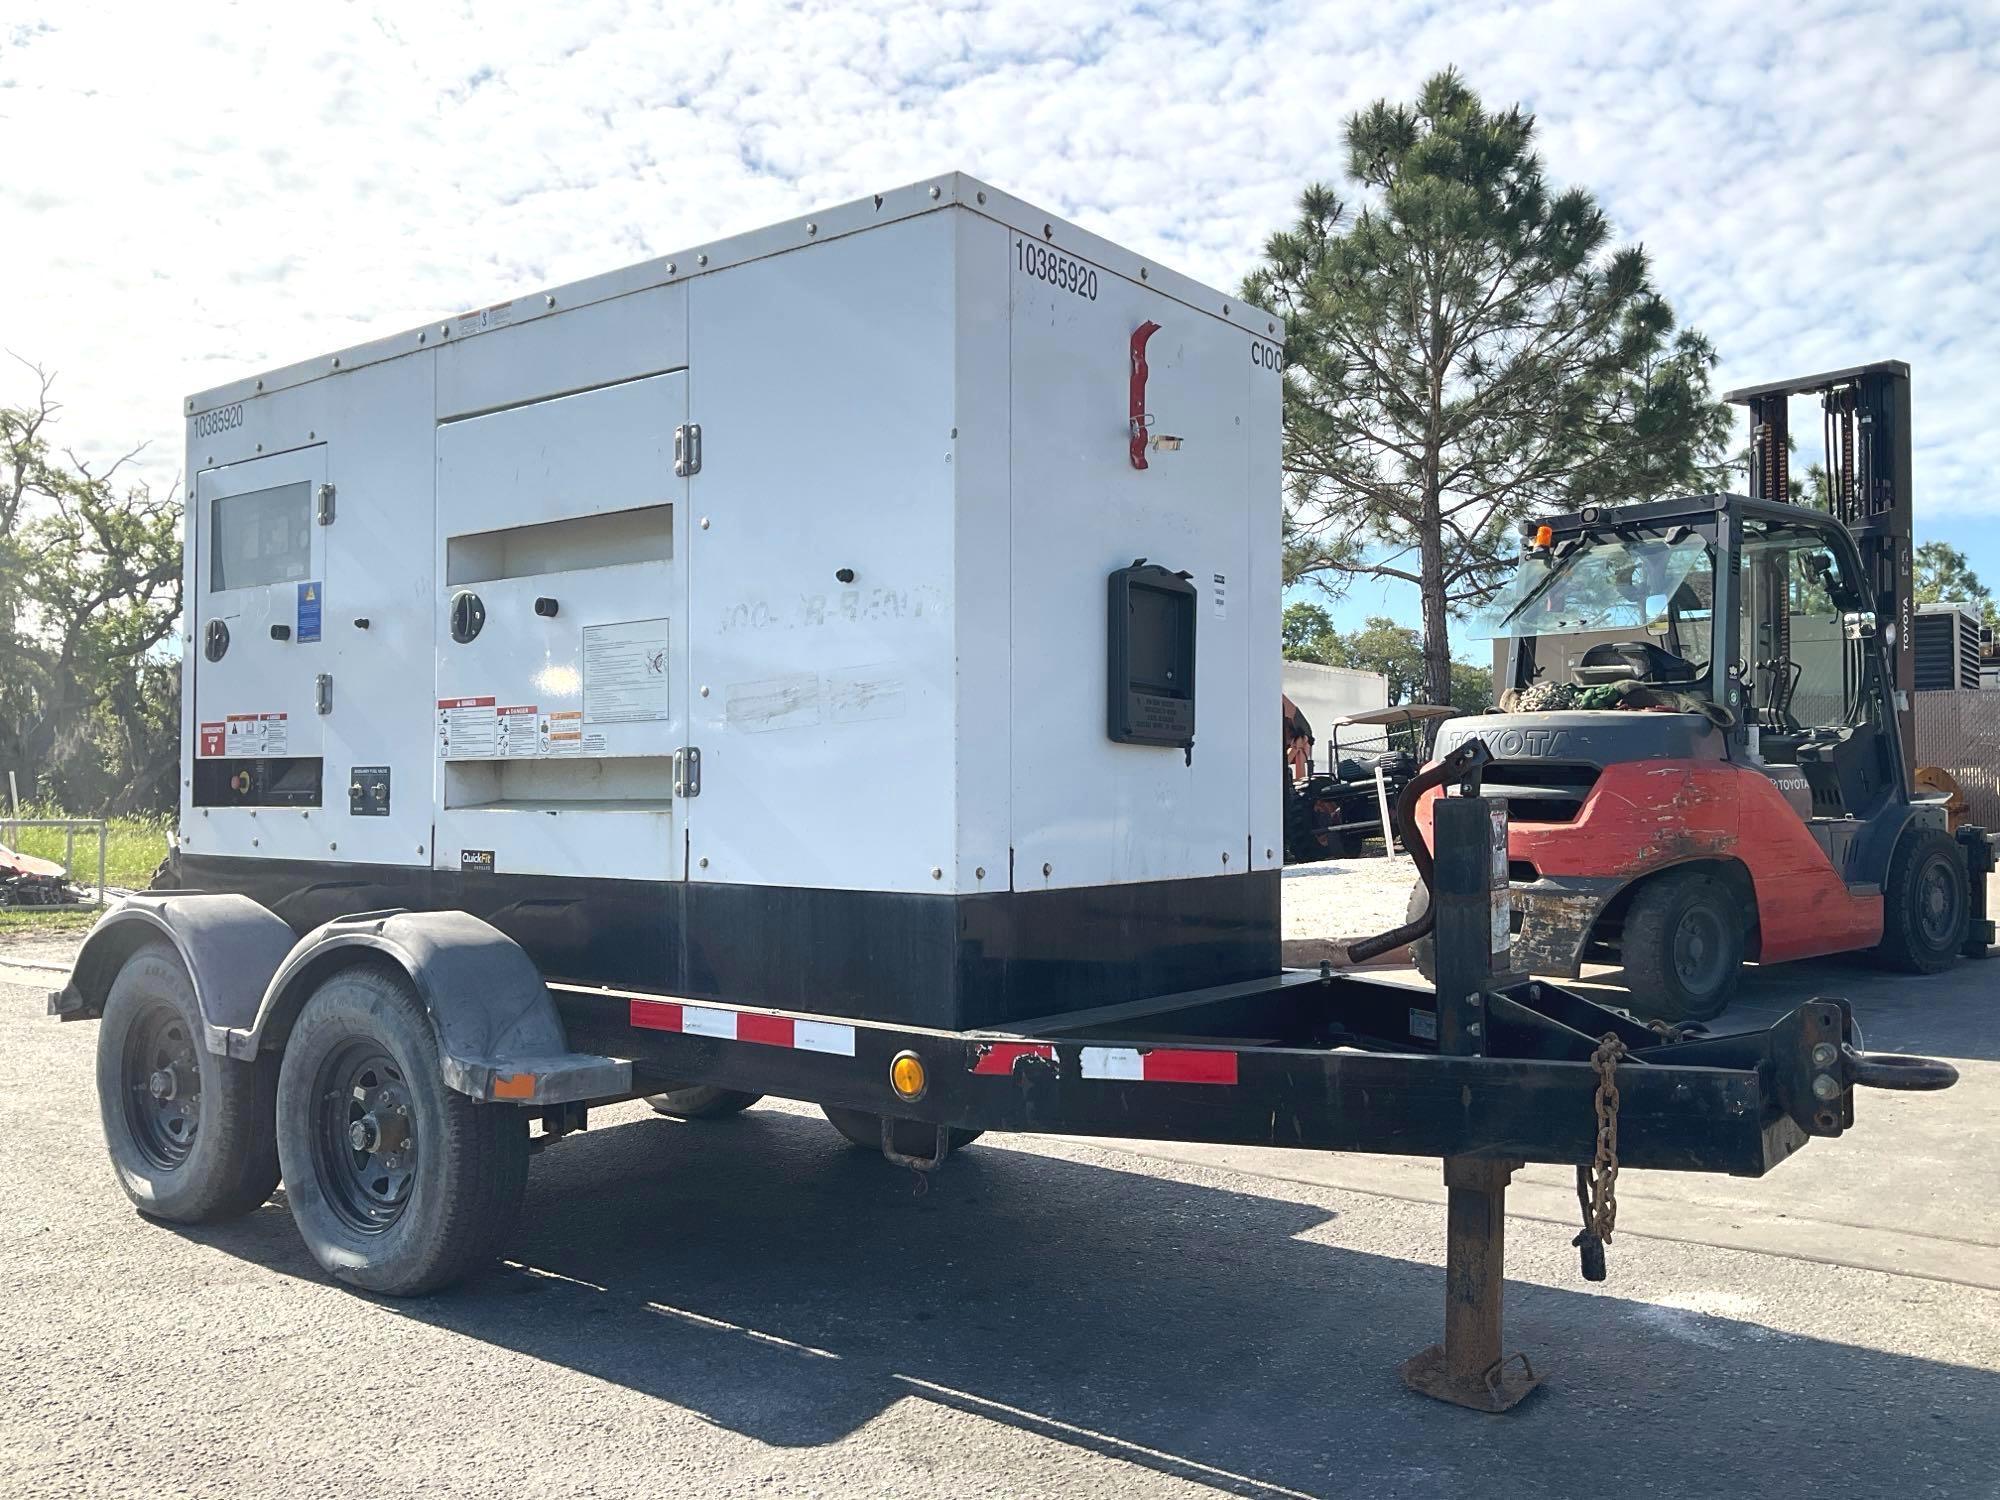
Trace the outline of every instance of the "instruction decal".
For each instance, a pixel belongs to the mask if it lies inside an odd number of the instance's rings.
[[[288,753],[288,716],[283,713],[229,715],[223,721],[200,723],[198,731],[198,756],[205,758],[227,757],[242,758],[282,757]]]
[[[495,697],[472,697],[444,698],[437,700],[437,729],[440,752],[447,759],[470,758],[491,758],[495,755],[498,731]]]
[[[1212,575],[1212,587],[1213,615],[1218,618],[1226,617],[1227,609],[1226,575],[1219,573]]]
[[[302,643],[320,641],[322,629],[322,584],[317,581],[307,581],[297,585],[296,640]]]
[[[583,720],[590,724],[655,721],[671,718],[669,691],[669,623],[666,618],[588,626],[583,628]]]

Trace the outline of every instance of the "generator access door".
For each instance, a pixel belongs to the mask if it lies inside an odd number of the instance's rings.
[[[686,421],[686,373],[677,371],[444,423],[438,429],[435,703],[436,796],[435,865],[473,878],[514,876],[678,880],[685,875],[684,838],[676,813],[676,753],[686,745],[686,480],[676,474],[675,431]]]
[[[321,614],[327,559],[326,530],[319,522],[326,478],[326,449],[317,445],[197,472],[194,487],[193,555],[189,560],[193,700],[189,801],[207,817],[240,808],[245,821],[255,810],[280,808],[307,814],[322,806],[324,714],[331,689],[328,650],[322,639]],[[319,846],[308,819],[268,819],[257,846],[293,858]],[[212,845],[248,853],[226,837]]]

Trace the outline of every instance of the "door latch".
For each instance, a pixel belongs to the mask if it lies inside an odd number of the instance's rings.
[[[699,796],[701,788],[701,751],[695,747],[685,747],[675,752],[673,794],[678,799],[689,799]]]
[[[335,518],[335,486],[331,483],[323,483],[318,486],[316,494],[316,518],[318,526],[326,526],[332,524]]]
[[[317,715],[328,715],[332,712],[333,682],[331,674],[321,673],[315,676],[315,704]]]
[[[674,430],[674,471],[677,476],[686,477],[699,473],[701,468],[702,454],[701,428],[699,424],[682,424]]]

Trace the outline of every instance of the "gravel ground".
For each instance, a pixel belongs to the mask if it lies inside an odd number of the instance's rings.
[[[1286,866],[1283,877],[1283,918],[1285,939],[1350,939],[1385,931],[1403,923],[1416,872],[1406,858],[1376,856]]]

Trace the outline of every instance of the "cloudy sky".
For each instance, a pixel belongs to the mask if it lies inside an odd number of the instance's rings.
[[[1519,101],[1537,114],[1550,175],[1597,191],[1624,237],[1643,241],[1675,306],[1720,346],[1725,384],[1898,356],[1915,365],[1920,534],[1958,541],[2000,587],[2000,501],[1994,493],[1994,307],[2000,299],[2000,6],[1985,4],[1731,3],[1291,4],[1228,0],[1117,6],[1094,0],[674,5],[602,0],[233,5],[0,0],[0,346],[60,370],[66,439],[95,454],[148,439],[153,478],[178,476],[182,395],[236,376],[957,166],[1214,284],[1232,288],[1309,177],[1338,175],[1342,116],[1377,96],[1408,97],[1430,70],[1456,63],[1491,103]],[[17,369],[0,372],[0,399],[27,392]],[[1794,421],[1814,449],[1819,425],[1801,408]]]

